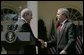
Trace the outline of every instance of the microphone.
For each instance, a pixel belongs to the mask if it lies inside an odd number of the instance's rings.
[[[14,25],[16,26],[13,26],[13,31],[15,31],[17,29],[18,25]]]

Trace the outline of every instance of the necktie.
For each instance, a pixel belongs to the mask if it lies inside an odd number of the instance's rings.
[[[60,33],[61,29],[62,24],[60,24],[57,29]]]

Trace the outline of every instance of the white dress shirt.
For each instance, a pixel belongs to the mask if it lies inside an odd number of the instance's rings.
[[[64,24],[67,20],[66,18],[61,24],[62,24],[61,29],[63,28]]]

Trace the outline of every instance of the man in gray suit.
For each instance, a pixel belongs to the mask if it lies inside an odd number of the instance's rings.
[[[38,40],[42,43],[42,47],[49,47],[56,46],[57,48],[57,53],[55,54],[75,54],[75,44],[76,32],[76,28],[74,24],[69,20],[69,11],[65,8],[61,8],[59,9],[58,10],[56,16],[58,21],[60,24],[56,29],[55,39],[45,42],[43,41],[45,40],[40,39]]]
[[[20,31],[22,29],[22,25],[26,23],[30,24],[30,22],[32,18],[32,11],[27,8],[26,8],[22,10],[20,14],[20,18],[19,16],[17,23],[16,21],[15,25],[18,25],[18,28],[14,30],[16,31]]]

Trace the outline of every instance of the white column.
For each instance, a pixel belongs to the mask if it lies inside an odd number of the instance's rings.
[[[28,6],[27,7],[31,10],[32,10],[33,17],[32,15],[33,19],[32,19],[30,24],[32,29],[32,30],[35,37],[38,38],[38,34],[37,36],[38,32],[37,30],[38,28],[38,2],[36,1],[28,1],[27,4]]]
[[[33,19],[31,21],[30,25],[33,33],[36,38],[38,38],[38,1],[29,1],[27,2],[27,6],[31,11],[32,9],[32,13],[33,15],[32,14]],[[38,47],[36,45],[36,54],[38,54]]]

